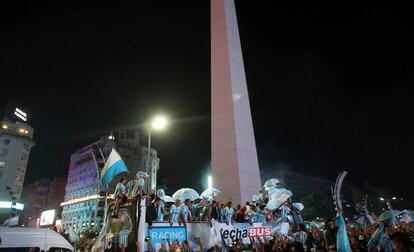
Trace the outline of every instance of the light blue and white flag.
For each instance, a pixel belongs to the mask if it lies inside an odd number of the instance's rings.
[[[347,234],[346,225],[343,217],[342,214],[340,214],[338,220],[338,227],[336,243],[337,251],[340,252],[352,252]]]
[[[101,172],[101,182],[103,186],[106,186],[111,183],[111,182],[118,174],[126,172],[127,173],[129,172],[126,166],[121,157],[113,148]]]

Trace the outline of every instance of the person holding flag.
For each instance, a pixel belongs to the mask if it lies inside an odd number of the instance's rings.
[[[113,148],[101,172],[101,184],[104,186],[108,186],[116,176],[122,173],[129,173],[129,172],[124,162],[118,152],[117,152]],[[125,197],[125,185],[126,181],[125,178],[122,178],[116,187],[115,192],[114,199],[116,200],[114,213],[113,216],[117,216],[117,210],[119,210],[119,206],[121,202],[117,202]]]

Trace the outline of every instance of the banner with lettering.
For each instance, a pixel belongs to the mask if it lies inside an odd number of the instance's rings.
[[[157,250],[161,249],[161,245],[164,241],[166,245],[167,243],[167,239],[172,243],[177,240],[181,243],[187,240],[187,232],[185,227],[183,226],[163,226],[159,227],[153,226],[153,227],[148,229],[148,237],[151,238],[152,245],[154,249],[154,251],[159,251]]]
[[[271,237],[272,233],[276,232],[280,233],[282,228],[283,224],[279,223],[255,223],[252,225],[248,223],[234,223],[233,225],[224,223],[213,222],[213,231],[211,235],[209,244],[221,244],[222,239],[227,245],[233,243],[237,240],[241,241],[245,244],[250,244],[250,238],[259,237]]]

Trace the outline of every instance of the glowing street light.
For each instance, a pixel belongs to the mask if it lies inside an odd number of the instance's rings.
[[[386,200],[382,197],[378,198],[382,201]]]
[[[151,128],[157,130],[161,130],[165,128],[167,124],[167,119],[165,117],[161,116],[158,116],[154,118],[151,124]]]
[[[396,197],[392,197],[392,200],[396,200],[397,198]]]

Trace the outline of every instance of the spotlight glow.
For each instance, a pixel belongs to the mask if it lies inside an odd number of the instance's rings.
[[[212,189],[213,187],[213,181],[212,176],[208,176],[208,189]]]
[[[153,129],[160,130],[166,127],[167,123],[167,119],[165,117],[161,116],[158,116],[154,118],[152,122],[151,126]]]

